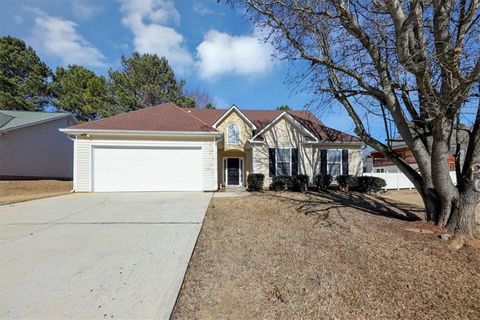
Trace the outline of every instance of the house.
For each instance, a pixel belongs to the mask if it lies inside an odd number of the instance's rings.
[[[286,175],[307,174],[311,178],[320,172],[335,174],[357,174],[361,168],[361,142],[358,138],[324,126],[317,118],[307,111],[257,110],[241,110],[235,106],[228,109],[182,109],[170,102],[160,105],[74,126],[60,131],[72,136],[74,140],[74,189],[79,192],[144,191],[214,191],[223,186],[245,186],[249,173],[262,173],[266,177],[265,186],[269,185],[273,175]]]
[[[78,123],[75,117],[71,113],[15,111],[0,110],[0,179],[4,180],[19,179],[42,179],[46,178],[63,179],[72,179],[73,147],[73,142],[57,129],[68,127]]]
[[[399,172],[398,167],[388,158],[382,152],[371,152],[367,157],[366,162],[365,160],[366,166],[363,172],[386,173],[394,173]],[[459,131],[458,140],[455,130],[452,134],[450,146],[450,150],[448,159],[450,171],[455,171],[455,153],[457,148],[457,141],[460,146],[460,155],[459,160],[461,165],[463,165],[463,161],[468,144],[468,134],[465,130]],[[394,152],[395,152],[409,164],[413,169],[418,170],[418,166],[410,147],[408,147],[404,141],[400,139],[390,139],[390,144]]]
[[[399,172],[398,167],[388,158],[381,152],[374,151],[374,152],[369,153],[365,162],[366,166],[363,172],[386,173]],[[459,156],[460,165],[463,165],[463,162],[468,145],[468,132],[465,130],[459,130],[457,139],[457,132],[454,130],[450,139],[450,149],[448,157],[448,165],[451,171],[455,171],[455,154],[457,151],[457,143],[460,147]],[[418,170],[417,161],[413,155],[412,151],[402,139],[391,139],[389,142],[393,150],[410,165],[413,169]]]

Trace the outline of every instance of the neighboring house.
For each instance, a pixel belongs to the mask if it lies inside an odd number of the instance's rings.
[[[80,192],[109,191],[177,191],[196,190],[213,191],[222,186],[245,186],[249,173],[262,173],[266,176],[265,187],[270,184],[272,175],[286,175],[307,174],[311,178],[319,173],[344,174],[357,174],[361,168],[361,142],[358,138],[327,127],[307,111],[257,110],[240,110],[234,106],[227,110],[211,109],[182,109],[171,103],[156,106],[70,127],[62,131],[74,137],[74,189]]]
[[[73,143],[66,135],[59,132],[59,128],[65,128],[79,123],[71,113],[17,111],[0,110],[0,179],[6,180],[11,179],[41,179],[45,178],[64,179],[72,179]]]
[[[399,172],[398,167],[388,158],[382,152],[371,152],[368,156],[365,162],[366,163],[365,172],[384,173],[392,173]],[[460,146],[460,164],[462,165],[468,143],[468,133],[462,130],[459,134],[459,138],[457,142],[455,131],[452,135],[450,146],[450,153],[448,159],[450,171],[455,171],[455,154],[458,142]],[[418,170],[418,166],[411,150],[405,143],[403,140],[391,140],[392,149],[412,167],[416,170]]]

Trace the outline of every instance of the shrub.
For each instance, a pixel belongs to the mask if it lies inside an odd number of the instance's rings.
[[[303,192],[307,190],[309,180],[309,176],[307,175],[299,174],[301,175],[292,176],[291,181],[291,185],[287,186],[289,190],[297,192]]]
[[[331,175],[325,174],[320,174],[315,177],[314,182],[315,186],[320,190],[327,190],[329,186],[332,182],[333,178]]]
[[[381,190],[386,186],[386,183],[384,179],[377,177],[366,176],[356,177],[356,184],[355,189],[360,192],[377,192]]]
[[[264,179],[264,174],[249,174],[247,178],[247,185],[248,191],[259,191],[263,189]]]
[[[272,178],[272,182],[270,186],[270,190],[277,191],[282,191],[287,189],[292,183],[292,179],[290,176],[282,175],[277,175],[279,176],[275,176]]]
[[[351,175],[340,175],[336,177],[336,180],[338,185],[341,190],[345,190],[352,189],[356,187],[357,181],[356,177],[355,177]]]

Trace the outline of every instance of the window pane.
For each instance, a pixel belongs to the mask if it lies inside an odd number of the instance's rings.
[[[277,170],[276,175],[290,175],[290,163],[288,162],[277,162]]]
[[[330,162],[341,162],[342,157],[342,153],[341,150],[328,150],[327,155],[327,161]]]
[[[336,176],[340,175],[341,165],[338,163],[328,163],[328,174],[333,175],[331,176]]]
[[[239,128],[237,124],[230,124],[228,128],[228,143],[231,144],[239,144],[240,142],[240,132]]]
[[[290,160],[290,149],[277,149],[277,161],[284,162],[289,162]]]

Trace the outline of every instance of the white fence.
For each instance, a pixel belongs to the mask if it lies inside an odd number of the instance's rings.
[[[413,184],[410,181],[404,174],[400,172],[394,173],[363,173],[364,176],[372,176],[382,178],[386,181],[386,185],[385,190],[392,189],[397,189],[395,190],[404,189],[410,189],[415,188]],[[456,175],[455,171],[450,171],[450,175],[454,184],[456,184]]]

